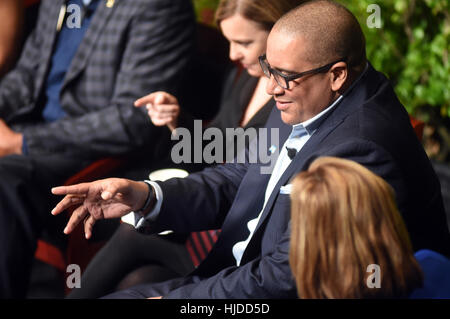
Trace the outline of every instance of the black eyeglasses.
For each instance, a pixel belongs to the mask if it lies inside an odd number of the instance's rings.
[[[337,60],[326,65],[314,69],[299,73],[290,75],[286,75],[282,73],[279,70],[271,68],[267,61],[265,53],[259,57],[259,62],[262,69],[265,75],[269,78],[273,75],[275,80],[279,86],[285,89],[289,89],[289,82],[302,77],[306,75],[315,74],[327,71],[335,64],[339,62],[345,62],[345,58]]]

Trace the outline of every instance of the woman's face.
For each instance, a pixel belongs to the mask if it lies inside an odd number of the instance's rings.
[[[263,75],[259,62],[258,57],[264,53],[266,49],[266,44],[269,32],[261,28],[261,26],[256,22],[247,19],[238,14],[236,14],[231,17],[225,19],[220,22],[220,27],[224,36],[230,43],[230,49],[229,56],[232,61],[241,63],[251,76],[259,77]]]

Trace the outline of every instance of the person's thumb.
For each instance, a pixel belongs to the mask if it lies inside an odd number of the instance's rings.
[[[159,92],[155,95],[154,100],[154,104],[157,105],[166,104],[168,101],[169,100],[165,92]]]
[[[116,186],[109,184],[101,193],[101,197],[103,200],[107,200],[111,199],[116,195],[117,191],[117,187],[114,187]]]

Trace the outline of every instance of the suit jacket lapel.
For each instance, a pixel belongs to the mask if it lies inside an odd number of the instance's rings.
[[[106,6],[106,1],[101,0],[95,12],[90,24],[82,41],[72,61],[67,73],[63,84],[62,89],[83,70],[92,52],[93,47],[97,43],[97,39],[101,34],[114,9],[117,7],[117,3],[121,0],[115,0],[116,5],[110,8]]]

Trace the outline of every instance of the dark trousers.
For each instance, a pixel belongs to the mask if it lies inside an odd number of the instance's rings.
[[[185,245],[187,235],[146,235],[137,232],[134,227],[128,224],[121,224],[112,237],[107,243],[96,255],[82,275],[80,288],[74,288],[67,298],[74,299],[88,299],[101,297],[118,290],[129,288],[135,285],[154,283],[185,276],[195,269]]]
[[[62,158],[55,155],[51,156],[37,157],[13,155],[0,158],[0,298],[22,298],[26,296],[34,253],[37,245],[37,240],[45,228],[50,233],[62,235],[64,221],[64,216],[54,217],[49,213],[60,198],[51,194],[51,188],[63,184],[66,179],[87,165],[88,161],[72,158]]]
[[[149,283],[137,285],[127,289],[113,293],[103,297],[102,299],[145,299],[153,297],[163,297],[173,290],[180,287],[197,282],[201,279],[197,277],[186,276],[188,277],[181,277],[168,280],[163,282],[155,283]]]

